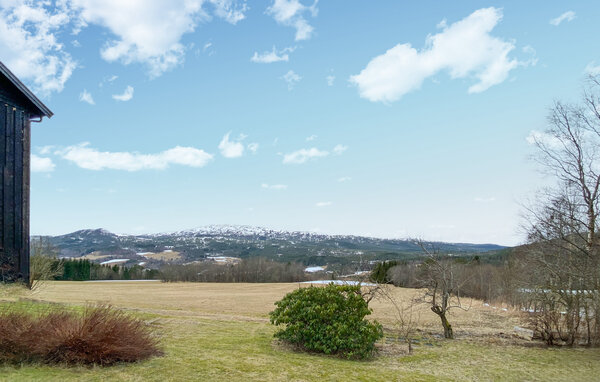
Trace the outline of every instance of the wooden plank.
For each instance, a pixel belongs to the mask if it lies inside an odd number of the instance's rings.
[[[5,162],[3,174],[4,179],[3,190],[3,212],[4,218],[2,230],[3,230],[3,257],[1,266],[2,280],[10,282],[15,281],[17,261],[14,246],[14,196],[15,192],[14,175],[14,150],[15,144],[14,137],[14,111],[12,105],[5,106],[6,114],[4,141],[5,155]]]
[[[5,212],[4,197],[4,190],[5,186],[4,181],[4,171],[6,155],[5,151],[6,137],[6,123],[7,105],[3,104],[0,107],[0,251],[2,251],[4,247],[4,216]]]
[[[14,111],[15,143],[15,161],[14,184],[15,188],[14,201],[14,236],[15,261],[17,277],[21,279],[24,277],[23,273],[24,269],[23,248],[23,226],[24,218],[22,209],[23,205],[23,157],[24,153],[23,146],[23,109],[18,109]]]
[[[20,254],[22,249],[22,231],[23,215],[22,211],[23,179],[23,110],[16,109],[13,114],[14,134],[14,190],[15,188],[14,197],[14,250]]]
[[[12,256],[12,249],[14,245],[14,142],[14,127],[13,108],[9,105],[7,108],[5,143],[5,155],[4,178],[4,224],[3,228],[4,232],[4,249],[9,257]]]
[[[23,175],[22,192],[22,211],[23,215],[22,238],[21,263],[21,271],[24,283],[29,283],[30,273],[30,189],[30,148],[31,144],[30,135],[30,113],[24,112],[22,117],[23,119],[23,166],[22,171]]]

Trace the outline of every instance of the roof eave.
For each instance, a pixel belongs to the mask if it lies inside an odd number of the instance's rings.
[[[40,117],[46,117],[51,118],[54,113],[37,98],[34,93],[29,90],[4,64],[0,60],[0,72],[24,95],[41,113]]]

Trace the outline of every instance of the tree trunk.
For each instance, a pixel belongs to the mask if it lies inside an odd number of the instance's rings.
[[[453,339],[453,330],[451,325],[448,321],[446,315],[446,311],[442,310],[440,306],[434,306],[430,309],[439,316],[441,320],[444,331],[444,337],[447,339]]]
[[[444,337],[447,339],[453,339],[453,330],[451,325],[448,321],[444,312],[440,316],[444,330]]]

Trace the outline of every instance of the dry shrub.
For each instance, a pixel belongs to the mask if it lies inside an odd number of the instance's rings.
[[[7,363],[40,362],[51,364],[88,364],[109,365],[119,362],[133,362],[161,354],[157,341],[143,321],[131,317],[109,306],[98,306],[96,307],[87,307],[81,315],[71,312],[48,312],[37,316],[19,312],[0,312],[0,362]]]

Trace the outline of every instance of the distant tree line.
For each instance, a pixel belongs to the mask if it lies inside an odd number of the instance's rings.
[[[452,274],[453,279],[460,283],[460,296],[478,299],[490,302],[506,302],[514,305],[520,303],[518,278],[516,273],[517,261],[515,255],[508,256],[500,263],[483,262],[480,256],[464,257],[454,257],[446,255],[440,255],[435,259]],[[431,270],[431,260],[427,259],[416,261],[391,261],[377,264],[374,268],[370,277],[372,281],[380,283],[390,283],[396,286],[411,288],[423,288],[431,277],[427,277],[427,273]]]
[[[166,265],[161,268],[160,276],[163,281],[170,282],[178,282],[182,281],[191,282],[244,282],[253,283],[298,282],[309,280],[310,276],[305,273],[303,264],[293,262],[281,263],[261,257],[254,257],[241,260],[238,264],[222,264],[206,261],[184,265]]]
[[[54,261],[54,268],[62,268],[62,274],[54,277],[55,280],[76,281],[101,280],[129,280],[152,279],[157,279],[159,274],[159,270],[144,268],[138,265],[134,265],[129,267],[116,265],[111,266],[94,263],[86,259],[63,259]]]

